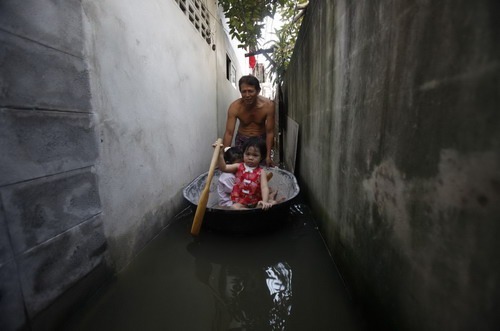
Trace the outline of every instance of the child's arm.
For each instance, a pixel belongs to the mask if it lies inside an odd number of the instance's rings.
[[[272,205],[269,201],[269,189],[266,172],[263,169],[261,172],[261,190],[262,200],[257,204],[260,206],[265,210],[269,209]]]
[[[218,158],[218,165],[220,170],[227,173],[235,173],[237,170],[239,166],[239,163],[229,164],[231,165],[226,164],[224,158],[224,151],[222,147],[223,146],[221,146]],[[213,147],[215,147],[215,144],[213,144]]]

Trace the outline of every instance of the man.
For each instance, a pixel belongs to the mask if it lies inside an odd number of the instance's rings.
[[[259,95],[261,90],[259,81],[256,77],[249,75],[240,78],[239,83],[239,89],[242,97],[233,102],[229,107],[226,125],[226,129],[223,140],[223,146],[231,146],[237,118],[239,121],[239,127],[235,139],[235,145],[241,148],[245,141],[252,136],[257,136],[261,137],[265,140],[267,149],[267,154],[265,158],[265,162],[268,167],[274,166],[271,156],[271,149],[273,145],[275,121],[275,107],[273,102]]]

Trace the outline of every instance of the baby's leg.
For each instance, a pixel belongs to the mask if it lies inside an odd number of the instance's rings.
[[[277,200],[275,200],[273,199],[268,201],[273,205],[274,205],[281,202],[285,201],[287,199],[284,197],[281,198]]]
[[[278,192],[276,191],[278,190],[274,190],[271,188],[269,188],[269,200],[273,200],[275,199]]]

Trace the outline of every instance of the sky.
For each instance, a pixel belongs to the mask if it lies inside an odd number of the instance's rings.
[[[266,17],[265,22],[265,28],[262,32],[262,37],[260,41],[260,48],[267,48],[271,45],[266,45],[267,42],[273,40],[275,36],[274,33],[275,30],[280,28],[283,24],[281,20],[281,17],[279,13],[276,13],[274,19]],[[262,55],[258,55],[256,58],[259,63],[264,63],[267,68],[268,64],[266,57]]]

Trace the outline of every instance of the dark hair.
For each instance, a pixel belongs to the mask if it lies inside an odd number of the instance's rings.
[[[249,147],[256,147],[260,152],[262,159],[265,159],[267,154],[267,150],[266,143],[263,139],[257,136],[253,136],[255,137],[250,137],[243,145],[243,152],[246,152]]]
[[[257,91],[260,91],[261,89],[259,81],[255,76],[249,75],[245,75],[247,76],[242,76],[239,81],[239,89],[241,92],[241,86],[243,83],[252,86],[254,86]]]
[[[243,159],[241,150],[239,148],[235,147],[231,147],[225,151],[224,154],[224,159],[227,164],[230,164],[235,163],[236,160],[241,160]]]

